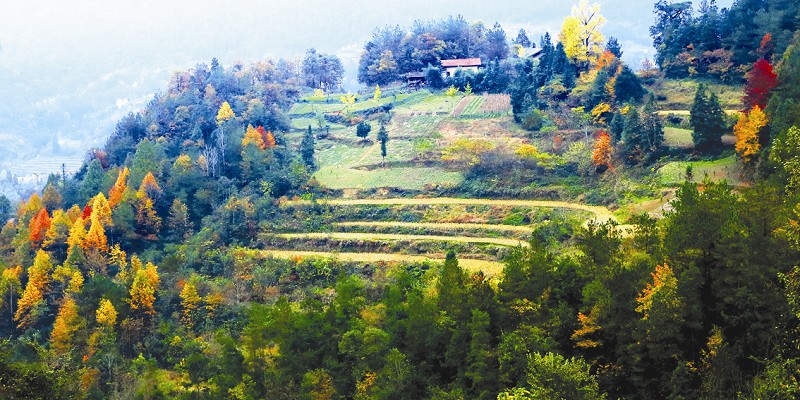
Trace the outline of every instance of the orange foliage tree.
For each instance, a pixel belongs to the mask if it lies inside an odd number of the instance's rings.
[[[102,224],[98,216],[93,214],[91,220],[91,225],[83,243],[83,247],[87,250],[97,250],[103,252],[107,251],[108,247],[106,234]]]
[[[604,166],[613,171],[612,158],[613,149],[611,145],[611,137],[604,131],[600,131],[595,140],[593,153],[592,156],[592,162],[596,167]]]
[[[124,193],[127,188],[127,183],[130,173],[129,169],[125,166],[119,173],[117,179],[115,183],[112,187],[109,192],[109,196],[108,201],[109,207],[113,208],[117,206],[123,199]]]
[[[51,223],[51,219],[46,208],[42,207],[33,219],[32,218],[29,224],[29,238],[31,242],[37,245],[41,243],[46,236],[46,232],[50,227]]]

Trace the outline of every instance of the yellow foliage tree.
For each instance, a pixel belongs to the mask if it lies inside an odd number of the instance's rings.
[[[96,320],[98,324],[107,328],[113,329],[116,323],[117,318],[118,314],[115,308],[109,299],[101,299],[99,307],[96,311]]]
[[[44,207],[43,202],[41,198],[38,193],[34,192],[29,198],[27,202],[22,201],[17,210],[17,216],[20,224],[25,225],[29,223],[31,218],[32,218],[38,213],[40,209]]]
[[[108,201],[109,207],[113,208],[117,206],[123,199],[124,193],[127,188],[127,183],[130,172],[128,168],[124,167],[119,173],[117,179],[115,183],[112,187],[109,192],[109,196]]]
[[[70,295],[65,297],[55,321],[50,340],[51,348],[55,354],[62,355],[68,353],[72,347],[75,334],[83,324],[78,314],[78,306]]]
[[[218,125],[222,125],[225,122],[235,117],[235,114],[231,108],[229,103],[225,100],[220,107],[217,114],[216,119]]]
[[[159,281],[157,267],[149,262],[146,267],[137,270],[130,291],[130,301],[131,309],[142,313],[151,316],[155,314],[154,306],[155,296]]]
[[[759,135],[768,122],[767,116],[758,105],[755,105],[748,114],[741,113],[738,123],[734,126],[734,131],[736,138],[736,143],[735,147],[737,152],[745,162],[750,162],[758,153],[761,147],[759,139]]]
[[[110,204],[103,193],[98,193],[94,198],[92,202],[92,210],[90,219],[93,221],[95,218],[101,223],[103,227],[108,227],[113,226],[112,216],[112,212]]]
[[[91,219],[91,225],[83,243],[84,250],[89,250],[94,249],[103,252],[107,251],[108,247],[107,243],[107,239],[103,225],[100,220],[99,217],[94,215],[94,209]]]
[[[682,305],[680,298],[677,293],[678,287],[678,281],[672,269],[667,264],[656,266],[655,271],[651,273],[653,279],[653,283],[648,283],[646,287],[636,299],[638,304],[636,311],[642,313],[645,320],[651,318],[651,311],[658,309],[660,314],[667,312],[671,314],[676,314]]]
[[[185,154],[180,154],[176,159],[172,166],[172,175],[184,175],[190,172],[193,168],[193,164],[190,156]]]
[[[375,100],[380,100],[381,98],[382,93],[380,88],[379,85],[376,85],[373,98]]]
[[[593,63],[602,52],[602,45],[604,38],[600,31],[606,20],[600,13],[600,4],[596,3],[589,5],[586,0],[581,0],[578,6],[573,6],[571,15],[566,17],[563,22],[561,32],[559,36],[561,42],[568,57],[579,63]]]
[[[43,242],[43,247],[50,248],[59,245],[65,245],[69,235],[73,222],[68,213],[60,209],[56,209],[53,213],[51,224],[45,235],[45,238]]]
[[[197,311],[201,302],[201,298],[198,293],[196,285],[191,281],[186,281],[180,294],[182,307],[182,321],[189,327],[193,326]]]
[[[18,328],[23,330],[32,325],[45,313],[46,303],[44,299],[44,294],[50,282],[50,273],[53,267],[49,254],[42,250],[38,250],[35,257],[33,265],[28,268],[28,281],[24,291],[18,303],[18,307],[14,316],[14,320],[18,322]]]
[[[78,217],[72,225],[70,229],[68,238],[67,239],[67,244],[70,249],[74,246],[83,247],[87,232],[86,233],[84,218]]]
[[[468,165],[473,165],[479,162],[481,155],[494,149],[495,145],[487,140],[479,139],[465,139],[457,139],[452,145],[444,150],[441,158],[444,161],[453,162]]]

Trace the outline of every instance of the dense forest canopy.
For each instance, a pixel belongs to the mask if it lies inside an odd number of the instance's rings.
[[[303,62],[265,60],[223,67],[217,60],[175,73],[167,88],[140,110],[121,119],[104,147],[91,150],[76,176],[51,175],[45,188],[15,206],[0,196],[0,333],[0,398],[470,399],[646,399],[795,399],[800,392],[800,39],[797,6],[790,1],[736,1],[730,9],[718,9],[713,1],[700,4],[656,2],[652,34],[658,55],[655,65],[626,66],[619,41],[602,33],[606,22],[599,5],[580,1],[555,35],[506,34],[501,26],[467,22],[463,17],[377,29],[362,53],[358,77],[367,87],[359,93],[341,93],[342,63],[337,57],[308,48]],[[394,175],[412,175],[421,171],[461,175],[459,182],[408,189],[393,183]],[[473,57],[485,60],[482,69],[441,76],[441,60]],[[364,190],[331,188],[325,180],[369,176],[373,171],[388,172]],[[425,88],[404,86],[407,72],[424,72]],[[662,171],[677,165],[679,182],[667,181]],[[353,170],[340,167],[354,159],[374,161]],[[715,166],[727,161],[732,171],[719,178]]]

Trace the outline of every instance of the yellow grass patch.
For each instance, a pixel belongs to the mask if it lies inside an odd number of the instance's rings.
[[[371,240],[375,241],[388,240],[396,240],[419,241],[423,240],[468,243],[483,243],[500,245],[505,246],[529,246],[527,242],[515,239],[497,238],[486,238],[459,236],[423,235],[399,234],[369,233],[351,232],[310,232],[308,233],[292,233],[274,234],[278,237],[290,239],[322,239],[345,240]]]

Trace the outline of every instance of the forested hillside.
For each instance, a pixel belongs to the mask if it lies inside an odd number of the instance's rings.
[[[640,66],[625,65],[619,41],[601,34],[606,22],[599,5],[580,1],[556,33],[507,35],[500,24],[470,23],[462,17],[377,29],[363,48],[358,77],[365,86],[358,94],[341,91],[342,63],[336,56],[309,49],[301,63],[269,60],[224,66],[216,60],[174,74],[168,86],[140,111],[121,119],[104,147],[92,150],[75,176],[52,175],[43,190],[18,204],[0,200],[0,305],[0,398],[467,399],[793,399],[800,395],[800,43],[798,8],[790,1],[736,1],[730,9],[718,9],[713,1],[700,4],[656,2],[652,34],[658,57]],[[474,71],[463,67],[448,76],[441,61],[480,57],[485,63]]]

